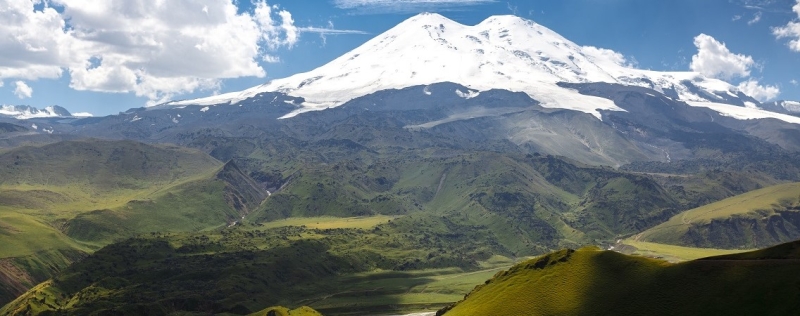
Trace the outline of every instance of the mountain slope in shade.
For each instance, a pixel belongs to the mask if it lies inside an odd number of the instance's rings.
[[[555,84],[560,82],[577,83],[604,82],[647,87],[678,100],[742,106],[759,103],[728,83],[692,72],[660,72],[636,69],[626,64],[624,57],[612,51],[588,46],[579,46],[542,25],[514,16],[493,16],[474,26],[463,25],[437,14],[426,13],[412,17],[350,52],[319,68],[242,91],[198,99],[172,102],[172,106],[234,104],[265,92],[281,92],[306,99],[301,108],[286,117],[310,110],[319,110],[340,105],[357,97],[383,90],[445,82],[453,82],[470,88],[456,93],[467,100],[486,90],[501,89],[526,93],[545,107],[572,109],[600,116],[598,109],[623,111],[612,102],[600,97],[586,96]]]
[[[439,311],[437,315],[453,316],[464,315],[703,315],[793,315],[800,307],[800,276],[797,265],[799,241],[753,252],[713,257],[675,264],[648,258],[624,255],[615,252],[589,248],[559,251],[518,264],[507,271],[500,272],[491,279],[478,286],[460,302]]]

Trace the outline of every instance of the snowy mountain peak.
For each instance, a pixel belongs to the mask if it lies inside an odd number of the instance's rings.
[[[64,108],[59,106],[49,106],[42,109],[38,109],[34,107],[26,105],[0,105],[0,115],[12,117],[18,119],[42,118],[47,117],[69,117],[73,115],[70,112]]]
[[[437,13],[428,12],[424,12],[411,17],[395,26],[396,27],[404,26],[404,25],[417,23],[436,24],[458,24],[458,23],[442,15]]]
[[[236,103],[264,92],[279,92],[306,99],[301,108],[286,117],[302,112],[338,106],[357,97],[387,89],[398,89],[444,82],[453,82],[478,91],[501,89],[526,93],[546,107],[571,109],[590,113],[600,118],[599,109],[623,111],[610,100],[586,95],[558,86],[559,82],[575,83],[606,82],[647,87],[684,101],[725,103],[743,106],[753,98],[742,100],[743,94],[735,87],[723,81],[707,78],[692,72],[659,72],[636,69],[627,65],[624,56],[609,50],[576,44],[540,24],[515,16],[492,16],[474,26],[463,25],[436,13],[424,13],[412,17],[325,65],[311,71],[272,81],[266,84],[242,91],[193,100],[173,102],[168,105],[211,105]]]

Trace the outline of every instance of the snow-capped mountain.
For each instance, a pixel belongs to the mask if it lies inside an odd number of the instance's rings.
[[[69,111],[62,107],[58,106],[49,106],[42,109],[38,109],[34,107],[26,105],[0,105],[0,116],[12,117],[18,119],[44,118],[49,117],[71,117],[72,115]]]
[[[462,97],[469,98],[491,89],[501,89],[525,93],[545,107],[578,110],[600,117],[598,110],[625,111],[606,98],[583,95],[574,90],[558,86],[558,82],[575,83],[603,82],[639,86],[653,89],[671,98],[688,102],[694,106],[707,107],[736,118],[752,118],[771,117],[793,121],[784,115],[761,110],[757,107],[758,101],[746,95],[730,84],[692,72],[661,72],[637,69],[628,65],[622,56],[610,50],[578,45],[537,23],[514,16],[493,16],[474,26],[463,25],[437,14],[424,13],[413,17],[327,64],[311,71],[276,80],[242,91],[198,99],[170,102],[168,106],[233,104],[265,92],[279,92],[306,99],[297,110],[287,115],[339,106],[355,98],[379,91],[445,82],[453,82],[469,88],[469,91],[455,91]]]

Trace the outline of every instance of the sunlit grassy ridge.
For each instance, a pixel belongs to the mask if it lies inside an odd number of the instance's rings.
[[[665,222],[639,234],[633,239],[669,244],[700,247],[733,248],[755,248],[767,246],[800,238],[800,183],[789,183],[769,187],[749,192],[693,209],[677,214]]]
[[[469,315],[635,315],[786,315],[797,311],[800,306],[800,277],[797,258],[800,241],[754,252],[714,257],[675,264],[648,258],[628,256],[614,252],[591,248],[559,251],[521,263],[478,286],[462,301],[438,313],[448,316]]]
[[[679,262],[714,256],[739,253],[752,250],[735,250],[704,248],[698,248],[638,241],[630,238],[622,241],[616,246],[621,249],[614,249],[625,253],[629,253],[640,256],[658,258],[672,262]]]

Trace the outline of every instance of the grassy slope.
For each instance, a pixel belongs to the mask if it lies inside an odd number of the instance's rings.
[[[0,155],[0,243],[8,246],[0,248],[0,302],[7,302],[28,288],[50,277],[77,259],[117,239],[133,234],[154,231],[175,231],[196,230],[223,225],[231,218],[238,218],[238,214],[230,211],[223,198],[225,184],[218,180],[212,180],[221,163],[198,151],[171,146],[156,146],[127,141],[84,140],[58,143],[37,147],[24,147],[11,150]]]
[[[702,258],[706,257],[715,256],[745,252],[750,250],[735,250],[704,248],[698,248],[638,241],[630,238],[622,241],[616,245],[614,250],[624,253],[666,260],[670,262],[680,262]]]
[[[384,218],[362,220],[357,228],[308,229],[300,227],[280,227],[270,228],[241,225],[218,232],[186,233],[154,236],[129,240],[106,247],[68,269],[52,281],[30,291],[5,307],[0,313],[27,309],[44,310],[60,307],[77,314],[103,310],[119,313],[149,313],[159,311],[202,311],[248,313],[274,305],[308,305],[328,314],[339,314],[346,310],[366,312],[439,308],[462,297],[476,283],[512,263],[508,258],[485,255],[492,247],[491,243],[468,235],[463,236],[448,234],[423,236],[393,232],[392,223],[398,222],[401,218],[374,227],[367,223],[381,223]],[[352,226],[352,222],[340,220],[342,226]],[[336,226],[333,222],[327,222],[326,227]],[[49,307],[40,301],[45,301],[54,307]],[[315,223],[320,219],[306,219]]]
[[[212,166],[218,166],[219,162],[208,156],[196,151],[173,146],[157,146],[128,141],[83,140],[62,142],[36,147],[21,147],[0,155],[1,177],[0,184],[7,186],[29,185],[34,186],[79,186],[91,193],[100,193],[122,189],[135,189],[152,186],[153,183],[163,183],[192,177],[200,170],[206,170]]]
[[[797,263],[799,244],[795,243],[755,252],[670,264],[659,260],[628,256],[613,252],[587,248],[576,251],[564,250],[525,262],[497,275],[480,286],[444,314],[448,316],[469,315],[629,315],[636,314],[659,315],[700,315],[705,314],[728,315],[787,315],[800,308],[800,293]]]
[[[636,236],[634,240],[689,246],[728,248],[757,248],[800,238],[800,183],[789,183],[764,188],[739,195],[677,214],[664,223],[649,229]]]

